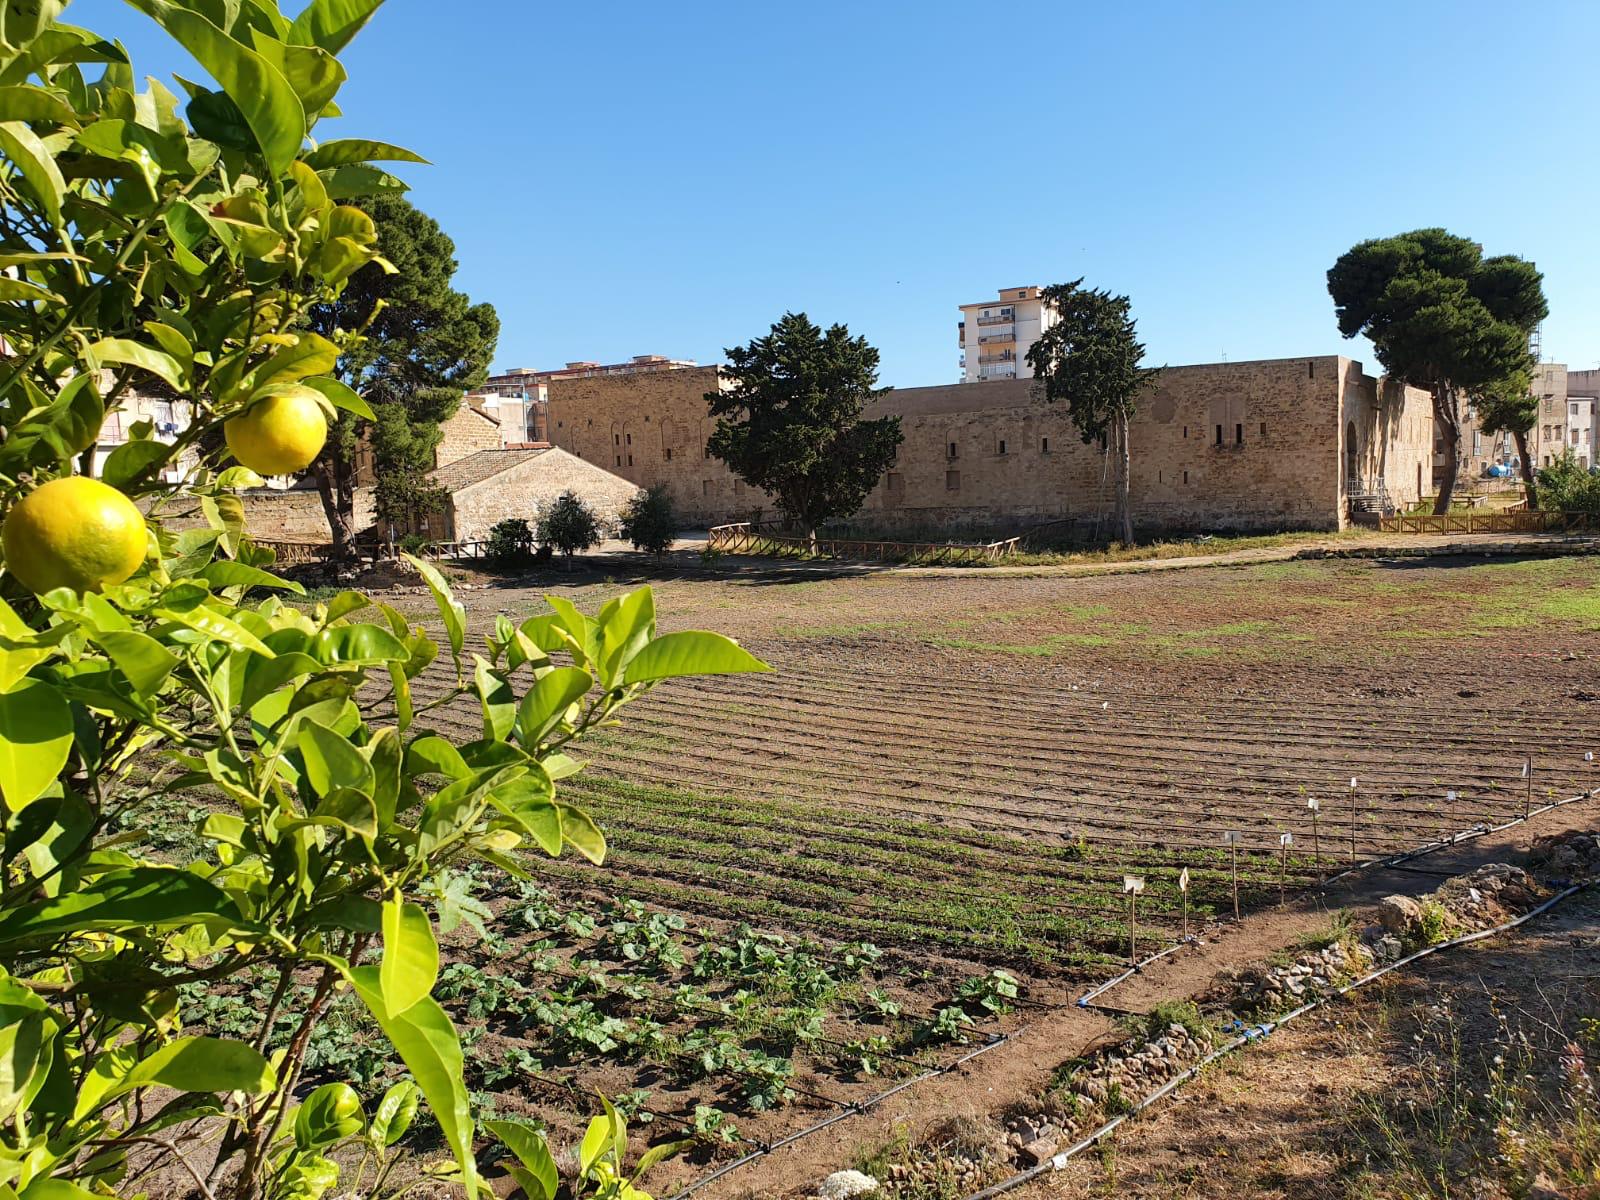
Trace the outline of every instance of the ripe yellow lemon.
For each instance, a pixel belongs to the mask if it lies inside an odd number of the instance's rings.
[[[301,386],[266,398],[225,423],[225,440],[239,463],[261,475],[270,476],[297,473],[311,464],[325,443],[328,428],[319,393],[310,388]]]
[[[146,527],[141,513],[124,494],[97,480],[80,475],[49,481],[16,503],[6,518],[0,536],[4,549],[7,569],[35,594],[66,585],[79,592],[96,591],[129,578],[143,561],[146,553]]]

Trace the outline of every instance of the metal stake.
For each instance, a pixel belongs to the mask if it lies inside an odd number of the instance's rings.
[[[1528,819],[1531,815],[1532,784],[1531,755],[1525,758],[1522,771],[1526,784],[1524,815],[1524,819]]]
[[[1356,777],[1351,777],[1350,782],[1351,839],[1350,848],[1350,861],[1353,865],[1356,860],[1357,830],[1357,781]]]
[[[1188,868],[1184,867],[1180,872],[1178,886],[1180,893],[1182,909],[1182,932],[1184,942],[1189,940],[1189,901],[1188,897],[1189,875]]]
[[[1310,797],[1306,803],[1310,811],[1313,828],[1313,851],[1314,865],[1320,865],[1320,845],[1318,825],[1319,803],[1316,797]]]

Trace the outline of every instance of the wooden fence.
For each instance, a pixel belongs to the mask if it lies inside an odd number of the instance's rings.
[[[955,564],[993,561],[1014,555],[1018,550],[1020,539],[1015,537],[990,543],[912,542],[825,536],[809,539],[795,534],[775,531],[773,526],[744,522],[713,527],[709,532],[708,549],[721,552],[784,557],[827,557],[863,561]]]
[[[1600,532],[1600,514],[1553,511],[1525,511],[1478,512],[1470,511],[1444,514],[1400,515],[1380,518],[1379,529],[1384,532],[1409,533],[1495,533]]]
[[[332,544],[281,540],[253,539],[256,545],[274,550],[276,554],[276,565],[284,566],[332,560]],[[469,541],[449,541],[430,543],[415,553],[417,557],[430,560],[457,560],[480,559],[486,556],[488,542],[483,540]],[[356,552],[360,558],[379,560],[396,558],[403,552],[398,545],[385,542],[357,541]]]

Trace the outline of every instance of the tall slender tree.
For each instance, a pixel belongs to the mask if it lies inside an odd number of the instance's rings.
[[[1114,528],[1123,544],[1132,544],[1133,532],[1129,492],[1130,462],[1128,427],[1139,398],[1161,370],[1141,366],[1145,348],[1139,340],[1128,297],[1082,286],[1082,279],[1043,288],[1041,296],[1054,319],[1029,350],[1026,356],[1047,402],[1065,404],[1073,424],[1086,444],[1101,438],[1116,463]]]
[[[344,413],[313,468],[339,559],[353,555],[354,507],[358,453],[364,439],[370,445],[376,477],[379,515],[404,524],[436,507],[440,496],[426,481],[443,425],[458,409],[462,395],[483,382],[498,339],[499,320],[491,304],[475,303],[451,285],[457,266],[454,243],[434,219],[421,212],[402,195],[384,194],[364,202],[376,225],[382,252],[395,269],[391,274],[374,265],[355,272],[337,302],[316,306],[309,315],[313,329],[328,336],[333,330],[364,330],[367,336],[338,361],[339,377],[363,394],[377,419],[369,424]]]
[[[748,484],[772,495],[787,519],[811,538],[822,521],[853,515],[894,458],[903,437],[898,416],[863,420],[866,404],[889,389],[876,389],[879,351],[838,323],[824,331],[804,314],[786,313],[765,336],[726,350],[728,389],[706,394],[709,414],[718,419],[707,448]]]
[[[1392,377],[1429,392],[1445,460],[1435,512],[1448,512],[1457,480],[1463,396],[1501,393],[1532,362],[1528,344],[1532,331],[1548,313],[1540,274],[1532,264],[1513,256],[1483,257],[1480,245],[1440,228],[1430,228],[1359,243],[1339,258],[1327,274],[1328,290],[1334,302],[1340,332],[1348,338],[1364,333],[1372,342],[1380,363]]]
[[[1539,508],[1538,489],[1528,443],[1528,434],[1537,422],[1539,400],[1532,392],[1531,376],[1528,370],[1521,370],[1503,380],[1496,381],[1481,390],[1474,400],[1480,429],[1490,435],[1511,434],[1516,449],[1521,477],[1529,510]]]

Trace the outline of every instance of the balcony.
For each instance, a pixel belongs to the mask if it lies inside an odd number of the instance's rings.
[[[978,361],[980,365],[998,363],[1013,363],[1017,360],[1014,351],[1004,351],[986,354],[980,354]]]
[[[977,324],[981,326],[1013,323],[1015,319],[1014,311],[1007,310],[1003,315],[987,316],[981,316],[977,318]]]
[[[982,335],[978,339],[980,345],[1014,343],[1016,339],[1014,331]]]

